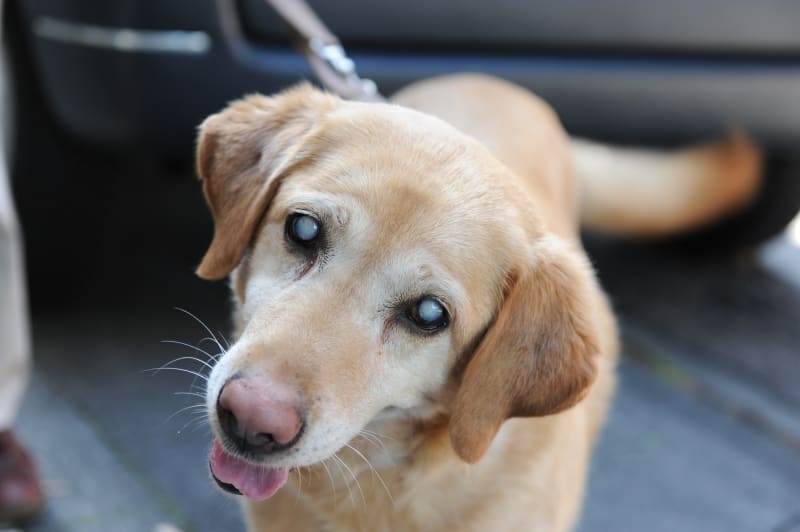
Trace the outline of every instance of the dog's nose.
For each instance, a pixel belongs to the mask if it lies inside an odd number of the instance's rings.
[[[294,406],[258,392],[255,386],[242,378],[229,381],[221,390],[217,403],[217,413],[222,431],[243,453],[256,454],[267,454],[289,448],[298,440],[303,427],[303,420]]]

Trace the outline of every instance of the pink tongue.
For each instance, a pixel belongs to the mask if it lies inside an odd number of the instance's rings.
[[[245,496],[256,501],[264,500],[274,495],[286,482],[288,477],[288,468],[269,468],[253,465],[224,451],[218,441],[214,439],[210,455],[210,466],[215,477],[221,482],[233,485]]]

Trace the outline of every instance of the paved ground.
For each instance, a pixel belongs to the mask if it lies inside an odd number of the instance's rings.
[[[593,239],[590,252],[622,318],[625,346],[619,394],[593,466],[581,532],[602,531],[800,532],[800,249],[778,240],[754,256],[729,261],[684,258],[658,249]],[[32,530],[42,532],[149,531],[162,522],[197,531],[230,531],[242,529],[236,503],[212,489],[205,468],[209,432],[191,407],[198,398],[174,393],[191,391],[193,376],[174,372],[151,373],[147,371],[191,350],[162,340],[182,341],[214,349],[199,323],[171,307],[180,306],[195,312],[216,331],[227,331],[225,286],[207,286],[191,276],[191,266],[200,255],[208,227],[176,206],[186,184],[175,184],[162,202],[173,207],[168,214],[140,225],[147,191],[133,183],[124,191],[125,205],[112,209],[95,247],[93,267],[67,280],[75,289],[61,306],[39,307],[35,315],[36,373],[20,419],[20,432],[36,453],[50,495],[47,513]],[[198,201],[194,191],[185,202]]]

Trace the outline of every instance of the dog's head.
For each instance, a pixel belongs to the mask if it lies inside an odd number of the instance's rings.
[[[213,241],[197,271],[205,279],[231,278],[240,325],[239,338],[212,370],[206,397],[215,438],[210,467],[218,481],[256,499],[268,497],[284,483],[288,468],[313,464],[332,456],[373,420],[394,412],[418,413],[433,401],[447,413],[451,442],[456,453],[468,463],[480,460],[505,419],[516,416],[542,416],[558,412],[579,402],[594,379],[596,346],[591,308],[585,299],[593,279],[581,255],[542,227],[530,202],[507,175],[509,171],[476,142],[435,118],[396,106],[346,102],[303,85],[272,98],[251,95],[206,120],[200,130],[197,165],[215,225]]]

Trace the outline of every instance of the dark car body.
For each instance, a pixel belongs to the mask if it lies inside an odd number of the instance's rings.
[[[529,87],[553,105],[570,134],[639,145],[673,145],[720,137],[733,127],[742,128],[767,150],[767,179],[751,208],[712,231],[714,245],[733,247],[754,244],[780,231],[800,206],[800,158],[796,151],[800,135],[800,3],[789,0],[561,0],[467,0],[452,2],[437,0],[313,0],[309,3],[344,43],[362,76],[373,79],[386,95],[415,80],[444,73],[469,71],[490,73]],[[7,0],[5,23],[12,31],[12,58],[27,65],[17,86],[20,117],[42,114],[71,140],[94,147],[133,149],[164,160],[191,160],[197,124],[231,100],[253,92],[270,93],[312,76],[305,60],[291,45],[286,25],[263,0]],[[43,126],[29,127],[18,119],[23,156],[40,165],[35,149]]]
[[[332,2],[311,1],[320,16],[345,43],[363,75],[375,80],[386,95],[413,80],[446,72],[475,71],[492,73],[529,87],[550,102],[573,134],[640,143],[689,140],[718,133],[734,125],[745,129],[761,141],[776,146],[794,146],[800,137],[800,3],[783,0],[673,0],[666,2],[632,0],[498,1],[349,0]],[[186,148],[200,120],[232,99],[250,92],[272,92],[311,75],[303,59],[290,45],[285,25],[263,0],[16,0],[48,107],[71,133],[91,143],[146,145],[161,152]]]

